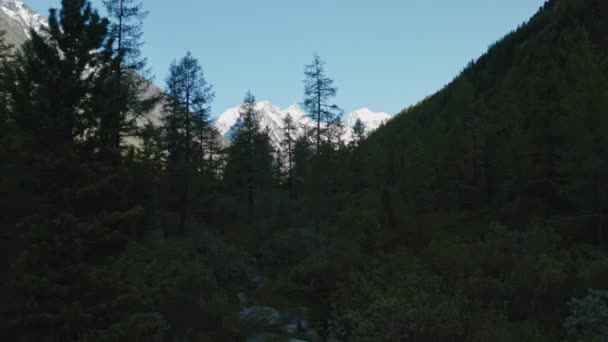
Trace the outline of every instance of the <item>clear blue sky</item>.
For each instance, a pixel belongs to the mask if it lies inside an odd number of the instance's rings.
[[[151,12],[145,23],[145,45],[144,49],[157,84],[162,85],[170,62],[181,57],[189,50],[200,60],[209,81],[215,86],[216,96],[213,106],[215,115],[239,104],[249,87],[259,100],[268,100],[282,107],[302,102],[304,65],[310,62],[316,51],[327,64],[327,70],[339,89],[335,102],[347,112],[364,107],[393,114],[435,92],[456,76],[469,61],[480,56],[488,46],[531,17],[545,0],[256,0],[144,0],[145,8]],[[24,0],[31,8],[48,15],[48,8],[59,6],[60,0]],[[102,0],[93,0],[93,4],[99,7]]]

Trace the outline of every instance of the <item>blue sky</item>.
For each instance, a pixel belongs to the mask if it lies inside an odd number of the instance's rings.
[[[268,100],[282,107],[302,102],[304,65],[310,62],[316,51],[327,64],[327,70],[339,89],[335,102],[347,112],[364,107],[393,114],[435,92],[457,75],[469,61],[478,57],[493,43],[532,16],[545,1],[538,0],[259,0],[144,0],[145,7],[150,13],[145,23],[145,45],[143,51],[155,76],[155,82],[162,86],[170,62],[190,51],[200,60],[208,80],[214,85],[216,93],[213,109],[216,115],[239,104],[249,88],[259,100]],[[60,0],[24,0],[31,8],[48,15],[48,8],[59,6]],[[95,6],[100,7],[102,0],[92,0]]]

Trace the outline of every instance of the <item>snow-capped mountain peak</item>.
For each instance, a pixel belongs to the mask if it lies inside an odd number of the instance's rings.
[[[255,106],[261,127],[268,130],[272,143],[276,150],[280,150],[285,136],[283,129],[284,127],[284,120],[289,114],[296,124],[298,134],[302,134],[315,126],[313,120],[296,104],[290,106],[286,109],[282,109],[267,101],[257,102]],[[368,132],[375,130],[384,122],[388,121],[391,117],[388,113],[374,112],[367,108],[364,108],[348,114],[343,118],[344,130],[343,141],[348,142],[352,140],[353,135],[352,128],[358,118],[364,123]],[[219,130],[220,134],[229,141],[238,127],[240,118],[239,107],[234,107],[223,112],[214,122],[215,127]]]
[[[30,29],[36,31],[40,31],[44,28],[48,28],[48,23],[46,18],[32,10],[20,0],[0,0],[0,10],[7,16],[20,26],[26,38],[30,38]]]
[[[367,129],[371,131],[376,129],[384,122],[388,121],[392,117],[388,114],[383,112],[374,112],[367,108],[363,108],[348,114],[344,119],[345,127],[353,127],[357,120],[361,120],[365,125]]]

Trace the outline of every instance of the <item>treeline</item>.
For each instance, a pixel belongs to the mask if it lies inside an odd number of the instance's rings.
[[[147,97],[146,61],[140,54],[143,8],[135,1],[105,1],[110,18],[102,18],[85,0],[63,0],[61,10],[51,10],[48,31],[36,34],[17,51],[1,43],[0,134],[0,177],[1,261],[5,270],[0,287],[2,336],[17,341],[239,341],[247,335],[238,319],[239,305],[237,295],[261,272],[272,279],[268,288],[253,291],[252,297],[271,305],[308,305],[315,326],[326,338],[341,341],[537,341],[606,339],[608,305],[608,255],[605,242],[608,172],[608,74],[607,5],[602,1],[551,0],[526,24],[504,38],[441,91],[404,112],[368,137],[361,122],[356,123],[356,140],[348,145],[341,141],[340,109],[333,101],[337,90],[318,55],[305,67],[304,108],[317,125],[302,136],[292,117],[286,117],[281,151],[274,151],[257,118],[253,93],[245,94],[237,130],[228,145],[210,123],[210,107],[215,93],[198,60],[189,53],[171,65],[162,96]],[[147,123],[146,116],[158,106],[162,107],[161,124]]]
[[[608,2],[596,0],[579,1],[549,0],[531,20],[495,44],[441,91],[399,114],[387,126],[373,133],[354,154],[361,155],[359,205],[351,208],[352,224],[347,230],[372,251],[360,253],[366,256],[345,283],[349,285],[337,291],[335,329],[346,340],[366,340],[465,341],[600,341],[608,338],[604,328],[608,285],[608,259],[606,233],[608,206],[608,42],[604,33],[608,30]],[[571,301],[573,297],[586,299]]]
[[[286,231],[292,221],[303,220],[319,228],[328,209],[321,201],[334,172],[329,162],[339,150],[350,149],[340,141],[339,108],[328,101],[337,93],[318,56],[306,69],[305,106],[318,125],[304,136],[297,135],[298,126],[289,116],[286,120],[285,150],[274,151],[258,120],[253,95],[248,92],[240,109],[241,120],[229,147],[211,123],[210,106],[215,94],[198,60],[189,53],[170,66],[163,95],[150,96],[146,60],[140,53],[143,20],[147,14],[140,3],[133,0],[104,0],[109,18],[103,18],[86,0],[63,0],[60,9],[50,9],[48,30],[31,33],[31,39],[19,48],[1,44],[0,133],[0,196],[2,232],[2,334],[10,341],[92,341],[239,340],[237,292],[248,283],[255,269],[265,271],[287,255],[260,255],[275,233]],[[160,125],[146,117],[159,106],[162,113]],[[363,128],[359,121],[359,139],[363,139]],[[304,202],[306,210],[294,209]]]

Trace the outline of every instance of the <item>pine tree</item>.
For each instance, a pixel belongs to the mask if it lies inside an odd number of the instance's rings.
[[[19,234],[15,226],[15,213],[17,213],[19,204],[15,195],[18,191],[19,185],[15,180],[13,174],[14,168],[11,156],[19,152],[14,149],[16,132],[14,127],[11,122],[11,117],[13,113],[10,94],[9,90],[13,72],[13,67],[11,63],[12,47],[5,43],[4,38],[4,32],[0,30],[0,161],[0,204],[0,228],[0,264],[5,270],[9,269],[12,256],[20,251],[15,248],[15,237]],[[4,287],[0,285],[0,300],[6,302],[3,297],[7,292]],[[9,279],[5,277],[0,277],[0,282],[4,284],[8,283]]]
[[[136,119],[146,114],[152,109],[156,102],[156,98],[144,98],[145,94],[151,83],[146,77],[146,60],[141,55],[142,22],[148,14],[143,9],[142,3],[131,0],[104,0],[104,4],[111,20],[110,31],[110,37],[107,48],[113,59],[108,67],[111,74],[108,87],[113,95],[101,122],[101,136],[103,152],[111,158],[115,159],[119,157],[121,136],[134,132]]]
[[[248,92],[239,110],[240,118],[239,125],[234,137],[232,144],[228,149],[227,161],[224,173],[224,180],[228,187],[239,196],[244,195],[246,202],[247,216],[251,223],[255,215],[255,209],[258,193],[271,185],[273,172],[273,152],[267,132],[261,130],[255,107],[256,103],[252,93]]]
[[[8,124],[9,116],[10,97],[8,90],[9,84],[5,83],[8,81],[10,82],[9,77],[11,73],[11,67],[10,62],[12,55],[12,51],[13,47],[5,42],[5,32],[0,30],[0,135],[4,137],[8,134],[6,125]],[[2,144],[1,139],[0,144]]]
[[[215,140],[209,143],[210,136],[216,139],[216,135],[211,132],[212,128],[209,117],[209,104],[214,97],[213,88],[206,80],[202,69],[198,61],[189,52],[178,63],[174,62],[171,66],[169,75],[167,79],[165,106],[165,118],[167,149],[169,153],[169,170],[173,170],[173,176],[180,190],[179,219],[179,231],[182,236],[184,233],[190,210],[192,178],[197,169],[203,170],[203,165],[205,145],[216,144]],[[195,158],[195,153],[201,154]]]
[[[286,114],[288,115],[283,119],[283,128],[284,138],[282,142],[283,149],[283,159],[284,159],[287,177],[287,181],[286,182],[290,197],[294,198],[295,194],[294,183],[294,147],[297,136],[297,128],[293,119],[290,114]]]
[[[211,91],[211,87],[207,85],[208,89],[206,91],[208,95],[207,99],[195,105],[194,120],[197,144],[196,154],[199,158],[193,162],[197,163],[196,168],[201,175],[213,175],[217,170],[215,167],[215,159],[218,158],[218,152],[217,148],[220,139],[218,130],[212,125],[212,120],[210,116],[210,109],[207,104],[210,102],[213,97],[213,93]]]
[[[106,295],[117,289],[118,285],[102,286],[96,277],[97,265],[103,264],[124,247],[140,216],[140,211],[125,202],[125,193],[129,187],[128,176],[106,172],[95,163],[94,152],[98,146],[93,136],[99,120],[99,103],[95,99],[103,95],[104,73],[90,70],[101,70],[108,62],[107,55],[101,52],[107,40],[108,21],[101,18],[88,2],[79,0],[63,0],[61,10],[50,10],[48,32],[42,35],[32,32],[32,38],[16,57],[14,78],[11,82],[10,94],[14,104],[13,122],[19,135],[19,153],[11,157],[11,174],[20,185],[12,198],[22,203],[14,217],[20,233],[15,245],[20,251],[11,259],[9,291],[11,299],[6,302],[5,311],[10,313],[13,318],[2,323],[9,340],[78,340],[93,330],[106,328],[121,318],[120,310],[111,312],[117,303]]]
[[[81,0],[62,0],[62,11],[51,9],[50,13],[48,34],[42,35],[32,31],[32,39],[26,43],[17,59],[16,81],[13,96],[15,103],[15,111],[20,114],[15,118],[15,122],[45,147],[58,148],[74,145],[83,145],[87,143],[98,119],[98,110],[91,98],[104,91],[98,87],[103,81],[104,75],[89,71],[102,69],[108,61],[104,53],[91,53],[91,51],[101,51],[107,40],[108,21],[101,18],[88,2]]]
[[[344,147],[344,143],[343,139],[344,133],[344,126],[341,120],[340,116],[335,116],[327,125],[324,133],[327,147],[331,149],[331,148],[335,148],[339,149]]]
[[[359,119],[358,118],[352,128],[353,129],[354,137],[354,142],[355,146],[358,146],[365,139],[366,133],[366,128],[363,122]]]
[[[327,76],[325,70],[325,64],[318,55],[315,55],[312,63],[305,66],[305,74],[306,78],[304,82],[305,88],[305,93],[304,106],[308,114],[315,122],[316,126],[315,130],[316,140],[316,153],[319,154],[321,147],[323,134],[325,129],[336,121],[343,113],[338,106],[334,104],[329,104],[330,99],[336,96],[338,90],[333,85],[334,81]]]
[[[293,184],[294,198],[298,199],[305,189],[306,183],[309,178],[310,165],[311,158],[313,153],[309,134],[307,132],[299,137],[294,141],[293,156]]]
[[[139,71],[145,68],[146,60],[141,56],[142,38],[143,33],[142,28],[142,23],[149,13],[143,10],[143,3],[137,0],[104,0],[103,2],[111,21],[110,32],[114,56],[122,67],[116,69],[117,77],[121,77],[124,69],[128,70]],[[119,83],[123,80],[118,79]]]

